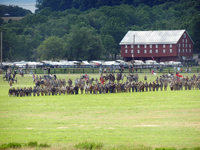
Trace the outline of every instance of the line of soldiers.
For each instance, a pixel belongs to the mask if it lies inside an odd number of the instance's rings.
[[[36,96],[59,95],[64,94],[62,95],[68,94],[66,95],[73,94],[79,94],[79,91],[82,95],[83,93],[88,94],[103,94],[110,93],[137,92],[167,90],[168,87],[170,87],[170,90],[184,90],[182,89],[189,90],[200,89],[200,75],[196,76],[197,75],[193,75],[190,80],[188,77],[184,78],[179,79],[178,81],[176,77],[168,78],[167,79],[164,75],[156,79],[156,81],[151,83],[152,82],[134,82],[136,81],[131,82],[127,81],[123,83],[117,83],[110,80],[108,80],[108,82],[104,84],[100,82],[96,79],[97,80],[91,79],[86,80],[82,79],[77,79],[75,80],[75,84],[73,87],[72,83],[73,83],[71,79],[68,80],[68,85],[66,85],[66,81],[65,80],[57,79],[56,77],[52,78],[46,77],[40,78],[39,80],[35,81],[36,85],[34,88],[30,87],[19,88],[15,89],[14,87],[9,89],[9,93],[8,91],[9,96],[32,96],[30,95]],[[145,75],[144,80],[146,77]]]

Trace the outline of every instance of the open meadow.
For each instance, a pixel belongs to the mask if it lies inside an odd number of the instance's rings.
[[[0,75],[0,145],[13,142],[25,144],[31,141],[41,143],[46,143],[52,146],[44,149],[77,149],[77,144],[84,145],[83,143],[89,144],[93,142],[102,145],[97,149],[117,149],[121,150],[126,149],[152,149],[164,147],[178,149],[186,148],[188,149],[193,148],[200,149],[200,90],[174,91],[169,90],[165,91],[124,93],[100,94],[67,95],[26,97],[8,97],[9,83],[3,80],[3,75]],[[27,87],[34,86],[31,75],[25,75],[25,77],[21,77],[17,74],[18,83],[13,84],[14,87]],[[67,80],[70,78],[74,81],[80,74],[61,74],[56,77]],[[149,73],[147,76],[148,82],[155,80],[156,76]],[[99,74],[89,74],[90,77],[99,78]],[[139,81],[144,79],[144,74],[139,74]],[[21,149],[35,149],[23,146]],[[184,76],[188,75],[191,76],[194,74],[181,74]],[[34,148],[38,150],[43,148]]]

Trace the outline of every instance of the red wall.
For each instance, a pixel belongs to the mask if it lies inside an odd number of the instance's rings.
[[[186,37],[184,37],[184,33],[176,44],[172,44],[172,48],[170,48],[170,44],[165,44],[165,48],[163,48],[163,44],[158,44],[158,48],[156,48],[156,46],[156,44],[152,44],[152,48],[150,48],[150,44],[146,45],[146,48],[144,48],[144,45],[140,45],[139,49],[137,46],[138,45],[134,45],[134,59],[137,58],[145,59],[150,58],[153,56],[155,58],[163,58],[161,59],[166,61],[171,60],[177,60],[178,55],[179,56],[183,56],[188,57],[193,56],[193,43],[189,37],[185,31],[185,33]],[[133,48],[131,48],[131,45],[127,45],[127,48],[125,48],[125,45],[121,45],[121,56],[124,57],[132,57],[131,49],[132,50],[133,50]],[[165,53],[163,53],[163,49],[165,49]],[[172,53],[170,53],[170,49],[172,49]],[[179,54],[178,50],[180,49],[181,51]],[[191,53],[189,53],[189,49],[191,49]],[[137,53],[138,50],[140,50],[140,53]],[[144,53],[144,51],[145,49],[147,53]],[[191,47],[189,47],[189,44],[191,44]],[[159,51],[156,53],[156,49]],[[125,53],[125,50],[127,50],[127,53]],[[150,50],[152,50],[152,53],[150,53]],[[187,38],[187,42],[186,44],[186,40]],[[187,47],[186,49],[186,45],[187,43]],[[186,51],[187,48],[187,53]],[[184,42],[183,41],[184,38]],[[180,47],[179,46],[180,43]],[[184,47],[183,46],[184,43]],[[184,48],[184,52],[183,51]]]

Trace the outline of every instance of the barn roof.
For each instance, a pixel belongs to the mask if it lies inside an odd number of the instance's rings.
[[[132,44],[133,44],[134,41],[134,44],[176,44],[183,34],[185,31],[188,36],[189,36],[185,30],[160,30],[156,31],[128,31],[126,35],[124,37],[119,44],[121,45]],[[135,41],[134,39],[135,36]]]

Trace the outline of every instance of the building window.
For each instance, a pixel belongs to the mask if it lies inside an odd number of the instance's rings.
[[[179,54],[181,52],[180,48],[179,50]]]
[[[180,48],[181,44],[179,44],[179,46]]]
[[[163,53],[165,53],[165,49],[163,49]]]
[[[170,53],[172,53],[172,49],[170,49]]]
[[[184,32],[184,38],[186,38],[186,34]]]
[[[191,44],[189,44],[189,47],[191,47]]]
[[[140,50],[137,50],[137,53],[140,53]]]
[[[144,50],[144,53],[146,53],[146,50]]]
[[[150,53],[152,53],[152,50],[150,50]]]
[[[131,53],[133,53],[133,50],[131,50]]]
[[[165,44],[163,44],[163,48],[165,48]]]
[[[184,44],[181,45],[184,47]]]
[[[172,48],[172,44],[170,44],[170,48]]]
[[[127,53],[127,50],[125,50],[125,53]]]
[[[158,45],[156,43],[156,48],[158,48]]]
[[[125,45],[125,48],[127,48],[127,45]]]
[[[150,48],[152,48],[152,45],[150,45]]]
[[[140,45],[137,45],[137,48],[140,48]]]
[[[184,49],[182,49],[183,54],[184,53]]]
[[[186,38],[186,42],[187,44],[187,40]]]
[[[186,52],[187,54],[187,50],[186,48]]]
[[[146,45],[144,45],[144,48],[146,48]]]
[[[131,45],[131,48],[133,48],[133,45]]]
[[[156,53],[158,53],[158,49],[156,49]]]
[[[184,44],[184,39],[182,39],[182,40]]]
[[[191,49],[189,49],[189,53],[191,53]]]

